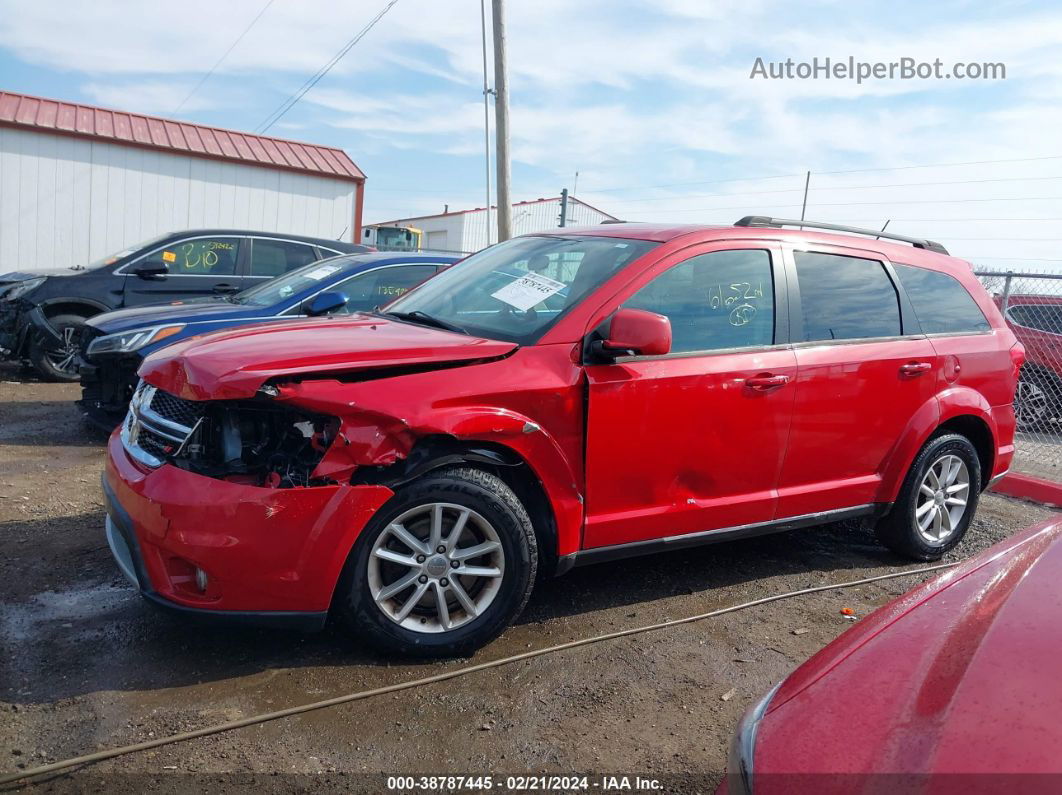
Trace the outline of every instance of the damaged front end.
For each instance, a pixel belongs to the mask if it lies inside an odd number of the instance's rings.
[[[121,432],[122,445],[133,458],[154,469],[166,462],[189,472],[238,484],[272,488],[296,488],[335,484],[335,479],[318,476],[316,470],[339,430],[339,419],[262,399],[210,401],[188,401],[141,381],[134,393]]]

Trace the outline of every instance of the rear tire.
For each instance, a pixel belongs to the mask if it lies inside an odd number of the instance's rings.
[[[1051,419],[1057,415],[1060,398],[1062,394],[1062,385],[1057,378],[1039,371],[1022,368],[1014,399],[1014,407],[1016,424],[1019,431],[1026,432],[1045,430],[1049,425]]]
[[[537,568],[537,549],[533,526],[523,505],[504,481],[487,472],[469,467],[452,467],[435,471],[398,490],[367,524],[351,552],[337,587],[336,610],[350,631],[383,651],[421,657],[467,656],[502,633],[521,612],[531,592]]]
[[[911,466],[897,499],[888,514],[874,528],[879,541],[895,553],[917,561],[937,561],[962,540],[977,509],[981,488],[981,468],[976,449],[966,437],[959,434],[942,434],[931,439],[922,449]]]
[[[86,321],[86,317],[70,314],[61,314],[49,319],[50,323],[63,338],[64,341],[60,349],[48,348],[36,339],[31,342],[29,357],[37,372],[45,379],[56,382],[75,382],[79,380],[80,356],[78,346],[78,339]]]

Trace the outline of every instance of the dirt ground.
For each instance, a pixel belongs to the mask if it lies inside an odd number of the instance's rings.
[[[334,628],[312,636],[246,629],[210,628],[158,613],[141,600],[117,571],[104,539],[99,483],[104,437],[84,425],[74,401],[78,386],[34,383],[7,369],[0,377],[0,773],[430,674],[560,642],[685,616],[779,592],[913,568],[877,545],[869,531],[856,524],[839,524],[580,569],[538,588],[519,623],[472,659],[421,664],[380,658]],[[384,774],[633,774],[661,778],[669,791],[711,791],[724,768],[728,740],[742,712],[761,694],[852,623],[838,611],[851,606],[860,617],[923,579],[913,577],[787,600],[708,620],[546,656],[446,682],[127,756],[50,779],[48,787],[82,790],[200,789],[207,779],[223,788],[385,790]],[[965,557],[1050,514],[1045,508],[987,495],[967,539],[950,559]]]

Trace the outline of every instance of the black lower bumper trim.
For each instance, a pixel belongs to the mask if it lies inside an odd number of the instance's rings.
[[[314,632],[324,629],[329,611],[236,611],[191,607],[175,603],[158,594],[151,586],[130,517],[118,501],[104,474],[101,478],[105,504],[111,528],[119,535],[128,553],[129,560],[123,560],[116,550],[115,541],[108,539],[117,564],[126,576],[136,580],[136,584],[142,597],[152,605],[169,612],[212,623],[231,624],[308,632]],[[130,562],[132,566],[132,573],[128,571]]]
[[[163,610],[199,621],[221,624],[235,624],[285,630],[294,630],[304,632],[316,632],[324,628],[328,615],[328,611],[314,612],[282,611],[240,611],[216,610],[189,607],[172,602],[154,592],[141,590],[141,595],[154,606]]]

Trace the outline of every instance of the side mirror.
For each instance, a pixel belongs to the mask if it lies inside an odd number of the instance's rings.
[[[336,310],[346,305],[348,301],[347,295],[340,292],[329,292],[325,291],[311,298],[308,303],[304,305],[304,312],[310,316],[317,316],[327,314]]]
[[[161,276],[168,274],[168,265],[161,260],[144,260],[137,263],[131,268],[131,272],[141,278],[148,279]]]
[[[669,319],[665,316],[648,311],[621,307],[613,316],[610,324],[607,338],[600,342],[601,353],[614,357],[622,355],[663,355],[670,352],[672,343],[672,333]]]

